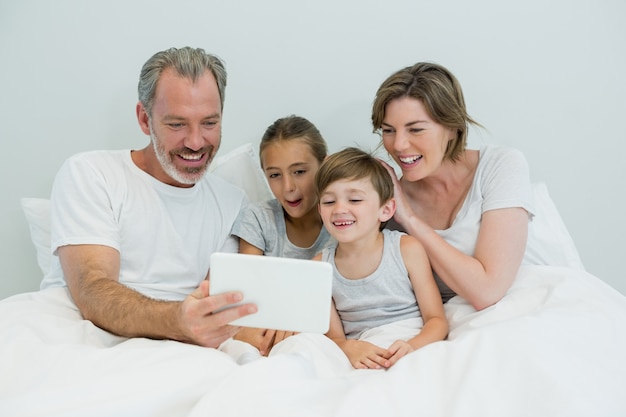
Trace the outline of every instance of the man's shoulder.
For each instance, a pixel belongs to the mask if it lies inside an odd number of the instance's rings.
[[[210,172],[204,176],[202,181],[204,186],[212,190],[218,197],[233,200],[247,201],[247,196],[244,190],[222,178]]]
[[[109,164],[113,162],[120,162],[127,158],[130,153],[130,150],[91,150],[75,153],[66,159],[66,164],[78,164],[82,163],[101,164],[99,163]]]

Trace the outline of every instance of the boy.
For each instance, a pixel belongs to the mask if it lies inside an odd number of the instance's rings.
[[[333,295],[333,308],[328,336],[341,348],[355,369],[376,369],[389,368],[405,355],[432,342],[443,340],[447,336],[448,325],[439,291],[434,279],[426,252],[417,239],[400,232],[384,229],[385,223],[394,216],[395,208],[393,182],[388,172],[372,155],[355,148],[347,148],[328,157],[317,172],[316,179],[320,214],[325,227],[336,240],[336,244],[328,247],[316,259],[329,262],[334,266]]]

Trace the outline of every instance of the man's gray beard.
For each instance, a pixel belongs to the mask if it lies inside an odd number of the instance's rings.
[[[208,166],[196,169],[195,172],[184,173],[177,169],[173,162],[171,160],[168,153],[162,147],[151,126],[150,127],[150,138],[157,158],[161,166],[166,173],[166,174],[179,183],[187,185],[194,185],[202,179],[208,170]]]

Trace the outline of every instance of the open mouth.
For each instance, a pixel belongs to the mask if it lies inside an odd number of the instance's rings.
[[[204,153],[182,154],[178,154],[177,156],[181,162],[182,161],[184,164],[193,166],[196,165],[203,164],[208,154],[203,152]]]
[[[293,201],[285,200],[286,204],[291,207],[297,207],[302,201],[302,199],[300,199]]]
[[[347,221],[334,221],[333,224],[334,226],[339,227],[351,226],[352,225],[356,222],[354,221],[349,221],[345,220]]]
[[[415,156],[401,157],[398,158],[401,163],[405,165],[410,165],[414,164],[423,158],[423,155],[413,155]]]

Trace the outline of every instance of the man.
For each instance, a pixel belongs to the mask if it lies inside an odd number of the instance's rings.
[[[226,73],[222,61],[202,50],[186,47],[158,52],[145,63],[140,76],[137,118],[142,131],[151,138],[151,144],[140,150],[86,152],[69,158],[57,174],[51,195],[51,221],[52,249],[58,257],[41,287],[66,285],[82,316],[102,328],[120,336],[178,340],[214,348],[237,332],[237,327],[228,325],[231,321],[256,311],[256,306],[249,304],[238,306],[230,305],[241,300],[241,293],[230,293],[208,296],[208,275],[210,253],[217,251],[236,251],[236,242],[231,241],[230,228],[246,199],[242,191],[206,171],[219,148]]]

